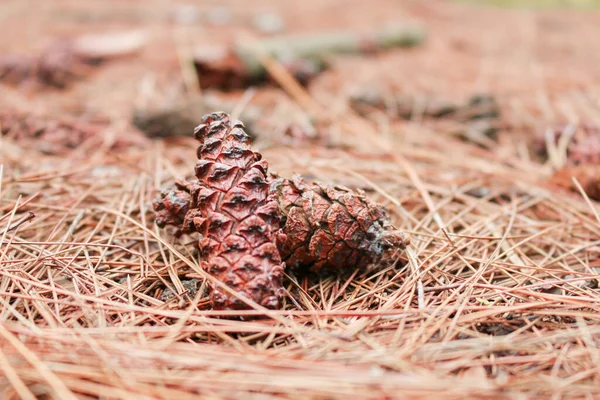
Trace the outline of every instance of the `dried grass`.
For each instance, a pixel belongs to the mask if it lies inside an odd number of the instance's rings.
[[[200,269],[191,237],[180,241],[153,226],[150,205],[156,188],[188,173],[195,157],[193,140],[139,143],[115,152],[103,136],[87,140],[83,149],[73,150],[69,159],[39,153],[31,142],[0,138],[0,392],[0,398],[194,398],[200,395],[209,398],[399,398],[592,398],[600,395],[600,289],[600,224],[598,203],[544,186],[550,170],[522,156],[516,141],[488,150],[435,132],[419,122],[373,124],[343,108],[333,113],[336,103],[320,85],[310,96],[271,65],[273,71],[295,103],[283,98],[288,108],[325,120],[331,132],[341,132],[346,149],[281,146],[275,136],[265,136],[258,141],[273,169],[286,175],[297,171],[325,181],[366,189],[370,196],[386,205],[398,227],[412,234],[413,246],[407,254],[398,254],[399,264],[370,272],[299,279],[290,275],[286,288],[289,294],[283,311],[243,311],[244,320],[225,318],[233,313],[209,310],[206,273]],[[532,134],[527,124],[544,102],[516,109],[506,102],[508,134]],[[579,102],[570,102],[571,110],[577,115]],[[107,137],[114,137],[113,127],[107,127]],[[199,283],[190,291],[189,279]],[[581,113],[591,114],[589,103]],[[322,108],[323,100],[334,107]]]

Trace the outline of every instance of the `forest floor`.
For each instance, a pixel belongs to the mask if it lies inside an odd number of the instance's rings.
[[[39,55],[57,38],[137,30],[147,36],[139,52],[89,67],[61,89],[32,80],[0,84],[0,225],[0,398],[103,398],[364,398],[595,398],[600,396],[600,168],[600,60],[597,11],[504,9],[459,2],[374,0],[307,0],[300,2],[227,0],[187,3],[176,1],[38,1],[4,0],[0,5],[0,65],[4,54]],[[271,170],[288,177],[294,174],[362,190],[387,208],[396,226],[412,236],[411,249],[394,264],[370,270],[299,278],[290,273],[284,280],[288,294],[283,309],[255,318],[226,318],[209,307],[208,286],[191,237],[178,238],[154,225],[152,202],[159,188],[191,174],[197,146],[191,131],[177,138],[149,139],[132,124],[134,113],[208,95],[223,96],[239,110],[255,106],[259,114],[252,133]],[[284,74],[276,77],[280,84],[225,93],[198,89],[188,61],[197,46],[225,45],[238,36],[260,36],[252,22],[258,12],[279,14],[286,33],[318,32],[334,29],[373,30],[388,22],[418,21],[426,28],[427,40],[414,48],[331,57],[331,67],[301,90]],[[427,113],[428,100],[467,104],[474,95],[491,99],[498,112],[481,120],[430,117]],[[358,93],[380,96],[386,106],[356,110],[349,100]],[[396,109],[409,101],[409,113],[400,117]]]

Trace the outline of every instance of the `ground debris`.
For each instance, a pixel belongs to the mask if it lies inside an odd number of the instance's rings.
[[[243,59],[238,56],[230,49],[211,46],[205,47],[196,50],[194,57],[194,64],[201,88],[206,89],[212,88],[227,91],[232,91],[263,84],[276,84],[262,67],[252,69],[244,63]],[[301,84],[306,86],[312,79],[327,68],[327,64],[320,60],[304,59],[299,58],[288,60],[279,60],[283,67]]]
[[[336,54],[372,52],[395,47],[408,47],[420,44],[425,37],[423,28],[413,23],[402,23],[371,33],[364,33],[348,31],[332,32],[323,32],[311,34],[279,36],[260,40],[255,45],[244,41],[239,41],[230,48],[210,46],[198,48],[194,57],[194,62],[202,88],[218,88],[224,90],[231,90],[245,88],[249,86],[264,83],[275,83],[268,74],[261,59],[263,54],[274,58],[296,78],[299,83],[306,85],[328,66],[327,58]]]
[[[40,86],[0,84],[5,106],[108,127],[79,146],[56,156],[37,152],[40,140],[0,135],[0,398],[228,398],[487,399],[600,398],[600,291],[597,286],[600,266],[598,203],[545,183],[566,158],[566,136],[556,144],[558,159],[535,155],[531,143],[540,130],[563,123],[599,125],[597,36],[600,13],[566,9],[522,12],[475,6],[460,1],[404,2],[386,0],[339,2],[308,0],[299,5],[275,0],[202,2],[72,1],[25,2],[12,0],[0,4],[3,32],[0,49],[37,57],[49,36],[121,29],[145,29],[153,35],[141,55],[102,65],[61,91]],[[419,18],[427,28],[428,42],[414,49],[335,57],[329,70],[312,80],[304,91],[277,73],[281,87],[261,87],[240,93],[218,94],[238,101],[236,115],[248,104],[262,108],[257,145],[273,170],[286,177],[299,172],[306,182],[318,180],[366,190],[369,198],[383,205],[394,224],[412,236],[407,266],[378,264],[372,270],[302,274],[289,270],[283,281],[285,296],[279,310],[214,310],[210,304],[210,285],[217,282],[201,268],[196,233],[177,238],[153,225],[153,188],[193,174],[193,139],[143,140],[143,144],[113,151],[108,145],[131,120],[133,107],[157,109],[196,93],[193,66],[188,64],[193,45],[226,43],[245,33],[259,36],[250,19],[265,10],[280,13],[290,34],[341,28],[360,29],[381,26],[390,18]],[[465,127],[449,118],[413,117],[409,121],[378,110],[364,118],[349,110],[347,99],[353,88],[375,85],[425,98],[429,95],[463,105],[474,89],[493,94],[500,104],[502,128],[484,149],[451,134]],[[196,278],[202,289],[193,297],[186,293],[186,280]],[[226,25],[210,24],[205,15],[217,8],[215,21]],[[175,296],[165,301],[161,296],[168,287]],[[286,136],[283,132],[294,123],[300,127]],[[36,217],[18,226],[31,211]]]
[[[180,101],[174,104],[154,109],[140,109],[134,110],[132,122],[135,126],[148,136],[154,138],[159,138],[183,136],[190,136],[190,132],[192,132],[204,115],[215,110],[220,110],[229,113],[233,112],[237,106],[236,102],[221,99],[215,94],[205,93],[201,96],[197,96]],[[242,111],[240,116],[245,122],[247,133],[253,136],[253,128],[256,122],[261,116],[262,111],[259,107],[248,105]]]
[[[58,40],[49,46],[37,57],[8,54],[0,57],[0,78],[5,82],[13,84],[30,83],[35,83],[59,88],[63,88],[67,86],[73,81],[86,74],[90,70],[90,65],[76,57],[71,43],[63,40]]]
[[[184,294],[193,299],[196,295],[200,287],[200,283],[198,279],[182,279],[181,282],[182,285],[185,290]],[[166,287],[160,296],[160,300],[166,302],[178,296],[178,294],[174,293],[170,287]]]
[[[8,136],[21,143],[27,142],[29,146],[33,145],[37,150],[43,153],[56,155],[67,154],[87,141],[94,138],[102,140],[103,134],[110,124],[104,123],[95,123],[75,118],[61,117],[54,117],[38,114],[5,110],[0,113],[0,134]],[[138,139],[132,131],[114,139],[110,147],[115,148],[121,148],[133,143]]]
[[[568,165],[600,165],[600,127],[594,124],[588,123],[580,123],[578,124],[563,124],[557,125],[538,134],[534,141],[533,147],[536,154],[544,160],[550,160],[554,164],[559,166]]]
[[[550,180],[551,184],[579,193],[583,190],[591,199],[600,201],[600,129],[597,125],[590,123],[580,123],[576,124],[558,124],[537,135],[533,141],[533,152],[541,161],[545,161],[553,167],[555,171]],[[581,190],[573,180],[577,180],[581,186]]]
[[[444,131],[469,141],[485,145],[490,145],[490,139],[494,139],[497,132],[501,127],[500,120],[500,107],[494,96],[486,94],[477,94],[472,96],[463,104],[431,96],[421,97],[399,93],[390,93],[375,87],[370,87],[350,95],[349,101],[351,108],[363,116],[368,116],[375,111],[382,111],[391,116],[406,120],[411,120],[415,119],[423,123],[431,125],[438,131]]]
[[[477,94],[472,96],[463,104],[431,96],[421,97],[399,93],[388,93],[376,87],[369,87],[351,95],[349,100],[351,107],[361,115],[366,115],[375,110],[384,111],[391,115],[404,119],[410,119],[415,117],[428,118],[452,118],[458,121],[464,122],[483,119],[491,119],[498,118],[500,114],[499,106],[493,96],[485,94]]]
[[[107,60],[132,54],[140,50],[145,42],[145,36],[140,31],[119,33],[88,35],[75,38],[64,38],[55,40],[37,56],[28,56],[13,54],[7,54],[0,56],[0,80],[11,84],[34,83],[59,88],[65,88],[75,81],[89,74],[95,65]]]
[[[79,36],[72,40],[72,50],[75,56],[89,63],[96,63],[104,61],[133,55],[140,52],[147,43],[148,39],[147,32],[140,30],[133,30],[129,31],[123,31],[89,34]]]
[[[316,127],[311,124],[304,124],[292,123],[284,129],[282,140],[283,143],[295,147],[305,145],[312,145],[327,146],[331,145],[326,130],[319,127]]]
[[[252,26],[258,31],[262,33],[271,35],[280,33],[285,30],[285,22],[279,14],[275,12],[261,12],[253,16],[252,22]]]
[[[550,180],[550,183],[570,190],[580,194],[580,190],[573,180],[576,179],[585,193],[592,199],[600,201],[600,164],[584,164],[578,165],[565,166],[554,173]]]

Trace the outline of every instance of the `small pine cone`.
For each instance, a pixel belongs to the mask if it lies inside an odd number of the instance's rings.
[[[341,270],[345,268],[363,269],[388,257],[393,258],[391,252],[395,252],[406,247],[410,241],[409,236],[403,232],[395,229],[387,216],[384,208],[368,199],[363,192],[354,192],[344,187],[323,185],[316,183],[308,184],[299,177],[295,177],[291,180],[277,178],[271,182],[271,189],[277,196],[280,212],[283,217],[281,223],[283,235],[279,238],[279,248],[283,259],[288,267],[295,269],[308,268],[312,271],[331,270]]]
[[[190,222],[190,218],[186,219],[186,216],[192,206],[192,199],[190,191],[190,185],[188,182],[179,181],[175,182],[176,188],[166,188],[162,190],[157,198],[153,202],[153,206],[155,213],[155,222],[161,229],[168,225],[176,226],[179,229],[175,232],[177,237],[194,232],[195,228]]]
[[[199,160],[194,170],[198,180],[187,184],[179,184],[179,188],[191,194],[192,201],[187,205],[190,209],[183,222],[182,231],[188,231],[192,226],[201,236],[199,246],[204,258],[203,267],[212,275],[240,294],[269,309],[278,309],[283,291],[282,281],[284,269],[276,243],[276,235],[279,229],[279,220],[276,199],[269,195],[269,185],[266,178],[268,164],[250,148],[250,137],[244,132],[242,123],[230,120],[226,113],[214,113],[204,116],[202,123],[195,129],[195,136],[201,143],[197,152]],[[248,305],[216,286],[211,293],[211,301],[214,309],[247,309]],[[178,203],[172,209],[180,210],[169,216],[165,216],[161,223],[171,222],[172,215],[179,217],[186,206],[177,202],[188,198],[176,191],[173,198],[166,194],[167,201]],[[155,206],[160,210],[160,203]]]

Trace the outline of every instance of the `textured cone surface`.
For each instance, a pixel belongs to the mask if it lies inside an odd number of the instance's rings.
[[[381,260],[388,255],[406,247],[410,241],[409,236],[395,229],[388,218],[383,207],[371,201],[362,193],[358,193],[342,187],[306,183],[297,176],[291,180],[277,179],[272,181],[271,190],[276,193],[280,212],[283,217],[281,223],[283,233],[279,239],[279,246],[282,257],[288,267],[295,269],[304,269],[309,268],[313,271],[328,270],[340,270],[345,268],[362,269]]]
[[[282,282],[284,268],[276,243],[276,235],[279,228],[279,217],[275,198],[269,196],[269,186],[266,179],[267,163],[261,160],[260,154],[253,152],[250,148],[251,141],[240,122],[232,122],[226,113],[214,113],[204,116],[202,124],[195,130],[195,136],[201,143],[198,149],[198,162],[195,167],[196,181],[178,186],[191,195],[191,201],[187,204],[189,208],[181,227],[181,232],[189,232],[193,227],[201,236],[199,247],[205,258],[203,266],[209,273],[238,293],[267,308],[278,309],[283,291]],[[248,305],[222,288],[214,287],[211,294],[211,301],[214,309],[248,309]],[[162,222],[169,223],[180,217],[186,205],[182,203],[170,208],[176,212],[169,216],[165,214]],[[169,193],[164,194],[170,201],[176,203],[186,197],[180,191],[175,197],[169,198]]]
[[[192,196],[190,192],[193,185],[187,182],[179,181],[175,183],[176,188],[166,188],[161,191],[159,195],[153,202],[153,206],[155,213],[155,221],[158,226],[162,228],[168,225],[175,226],[178,228],[176,235],[189,234],[195,231],[195,228],[188,217],[186,220],[186,216],[192,207]]]

